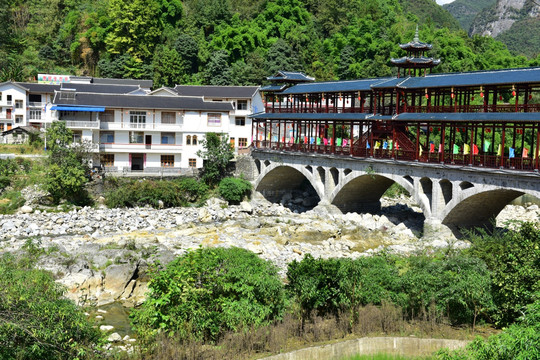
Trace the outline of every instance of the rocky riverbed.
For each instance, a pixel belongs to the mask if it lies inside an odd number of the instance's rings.
[[[143,302],[146,289],[148,266],[158,260],[164,265],[187,250],[203,246],[236,246],[248,249],[277,265],[282,276],[286,271],[287,264],[294,260],[301,260],[307,252],[316,257],[346,257],[355,258],[368,255],[383,249],[395,253],[410,253],[420,249],[452,246],[465,247],[468,243],[451,238],[443,238],[429,241],[420,239],[423,217],[420,209],[403,196],[397,199],[382,199],[383,211],[379,214],[342,214],[333,207],[319,207],[299,215],[279,204],[273,204],[256,194],[250,203],[244,202],[238,206],[229,206],[219,199],[210,199],[204,207],[163,209],[141,208],[130,209],[84,208],[64,213],[49,212],[23,208],[20,214],[0,216],[0,251],[18,251],[32,244],[43,253],[38,265],[53,272],[60,282],[68,288],[67,296],[81,305],[99,306],[118,301],[129,307]],[[538,221],[538,206],[509,206],[498,218],[500,227],[508,220]]]

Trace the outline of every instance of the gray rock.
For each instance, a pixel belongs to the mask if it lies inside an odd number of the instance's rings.
[[[114,329],[114,327],[110,325],[102,325],[98,328],[102,331],[105,332],[110,331]]]
[[[31,206],[25,205],[23,206],[18,210],[22,213],[27,214],[28,214],[33,212],[33,208]]]
[[[122,337],[117,333],[116,332],[112,334],[107,338],[107,341],[112,342],[118,342],[122,341]]]

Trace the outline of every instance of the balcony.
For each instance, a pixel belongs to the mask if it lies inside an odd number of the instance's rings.
[[[28,107],[31,108],[43,108],[45,104],[46,103],[40,102],[33,102],[29,101],[28,103]]]
[[[108,122],[101,122],[100,127],[101,130],[128,130],[137,129],[146,130],[167,131],[174,132],[182,130],[183,126],[179,124],[169,124],[155,123],[157,124],[149,123],[130,123]]]
[[[101,143],[99,146],[101,152],[122,152],[126,153],[133,152],[139,152],[143,151],[149,153],[160,153],[165,152],[169,153],[180,152],[182,151],[182,145],[170,144],[155,144],[133,143]]]
[[[67,128],[74,129],[99,129],[99,123],[98,121],[94,121],[74,120],[68,120],[62,119],[64,120],[60,120],[65,122]]]

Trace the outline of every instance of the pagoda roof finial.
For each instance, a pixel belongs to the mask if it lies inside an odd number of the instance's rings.
[[[419,43],[420,42],[419,37],[419,30],[418,25],[417,23],[416,28],[414,39],[413,41],[417,43]]]

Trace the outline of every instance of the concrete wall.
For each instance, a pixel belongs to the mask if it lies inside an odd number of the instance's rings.
[[[363,338],[332,344],[307,348],[288,353],[267,357],[263,359],[268,360],[341,360],[346,357],[350,357],[356,355],[369,355],[382,353],[406,356],[419,356],[428,355],[440,349],[446,348],[451,349],[457,349],[464,348],[469,341],[438,339],[426,339],[395,337],[377,337],[375,338]]]

